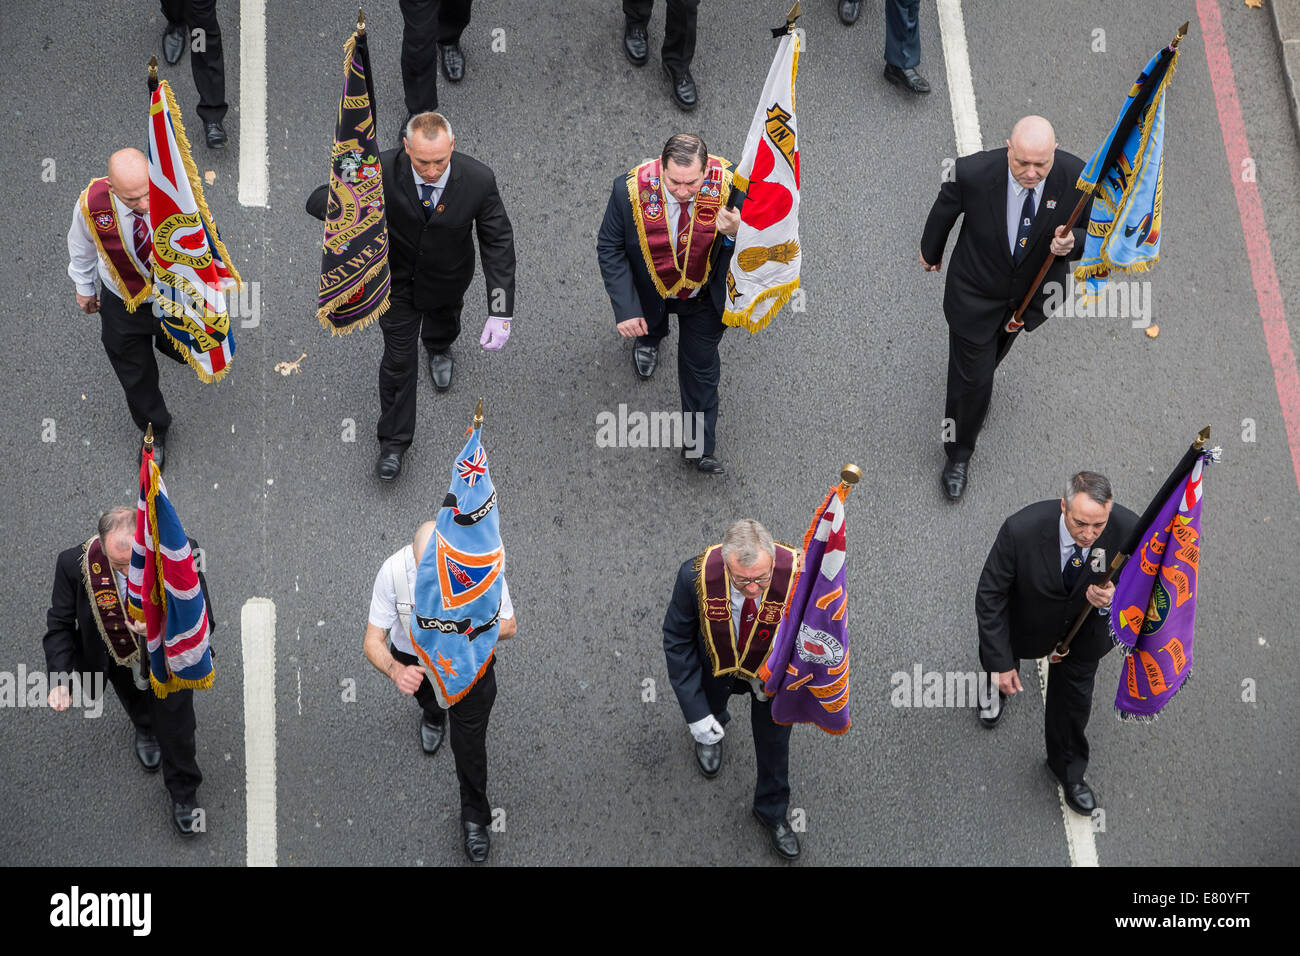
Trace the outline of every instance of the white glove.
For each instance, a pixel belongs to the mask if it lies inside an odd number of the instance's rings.
[[[688,725],[689,731],[696,742],[705,745],[710,745],[718,742],[724,737],[724,729],[711,713],[705,717]]]
[[[765,692],[765,682],[757,678],[750,678],[749,682],[755,694],[756,698],[759,702],[765,702],[769,699]]]

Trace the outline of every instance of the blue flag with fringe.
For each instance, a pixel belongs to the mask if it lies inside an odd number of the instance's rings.
[[[418,563],[411,634],[416,651],[442,707],[449,707],[465,696],[490,664],[499,634],[499,620],[504,581],[504,551],[500,535],[496,493],[481,440],[481,417],[476,415],[469,439],[454,463],[450,487],[435,521],[435,531]]]
[[[1094,193],[1083,252],[1074,274],[1076,281],[1084,283],[1085,302],[1100,295],[1110,274],[1144,272],[1158,260],[1161,234],[1165,95],[1178,57],[1177,41],[1154,55],[1134,83],[1114,125],[1079,177],[1078,190]]]

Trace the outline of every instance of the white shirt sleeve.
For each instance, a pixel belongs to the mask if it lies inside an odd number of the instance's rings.
[[[514,618],[515,612],[509,590],[508,585],[503,576],[503,586],[501,603],[500,618],[505,619]]]
[[[369,623],[387,632],[398,622],[396,590],[392,580],[391,563],[395,557],[400,557],[401,551],[395,556],[391,556],[385,561],[376,577],[372,594],[372,599],[368,618]]]
[[[98,251],[91,236],[78,202],[74,209],[73,220],[67,235],[69,262],[67,273],[74,283],[78,294],[91,297],[96,294],[95,280],[98,268]]]

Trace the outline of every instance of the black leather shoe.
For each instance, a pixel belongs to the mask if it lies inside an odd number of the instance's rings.
[[[162,41],[164,60],[169,65],[176,65],[183,55],[186,45],[186,34],[185,25],[180,23],[168,23]]]
[[[838,7],[838,14],[841,21],[844,25],[850,26],[854,24],[858,18],[860,13],[861,4],[860,0],[840,0]]]
[[[428,354],[428,369],[435,389],[440,392],[446,392],[451,385],[453,366],[453,360],[450,352],[432,352]]]
[[[442,744],[445,737],[446,728],[445,717],[442,722],[434,723],[428,720],[427,715],[421,715],[420,734],[422,746],[425,753],[429,755],[435,754]]]
[[[1007,695],[999,690],[997,700],[991,701],[989,709],[979,708],[977,712],[981,724],[987,728],[991,729],[995,727],[1001,719],[1006,707]]]
[[[1062,785],[1066,802],[1070,809],[1079,814],[1090,817],[1097,808],[1097,804],[1094,793],[1086,782],[1082,782],[1074,784]]]
[[[146,772],[153,773],[158,771],[161,763],[161,750],[159,742],[155,736],[143,732],[137,729],[135,736],[135,753]]]
[[[941,474],[941,485],[946,496],[951,500],[955,501],[960,499],[966,487],[968,476],[968,462],[955,462],[948,460]]]
[[[928,94],[931,90],[929,83],[913,68],[900,68],[887,63],[884,72],[885,77],[892,85],[903,86],[913,93],[922,94]]]
[[[199,832],[195,827],[194,812],[196,808],[194,804],[188,803],[173,802],[172,816],[173,824],[180,835],[190,838]]]
[[[380,480],[390,482],[396,479],[400,474],[402,463],[403,451],[398,449],[382,450],[376,466],[376,474]]]
[[[792,860],[797,858],[800,854],[800,846],[797,836],[784,820],[775,825],[769,823],[754,809],[753,816],[768,832],[773,847],[783,858]]]
[[[623,40],[623,50],[628,60],[635,66],[642,66],[648,61],[648,40],[645,26],[627,21],[625,28],[625,32]]]
[[[228,137],[221,123],[216,121],[205,123],[205,140],[208,148],[216,150],[225,148],[228,141]]]
[[[719,773],[722,753],[721,743],[703,744],[695,742],[695,752],[698,766],[703,775],[708,778],[714,777]]]
[[[676,74],[665,64],[664,71],[670,80],[673,100],[678,107],[684,111],[692,111],[698,106],[698,96],[695,82],[689,71],[685,70],[680,74]]]
[[[658,345],[652,345],[636,344],[633,350],[634,367],[639,378],[648,380],[652,376],[657,366],[658,354]]]
[[[458,41],[448,44],[438,43],[442,61],[442,71],[447,80],[453,83],[460,82],[464,77],[465,60]]]
[[[710,474],[721,474],[725,472],[725,468],[722,461],[715,456],[709,455],[705,455],[698,459],[696,466],[697,470],[703,473]]]
[[[464,851],[470,862],[478,863],[487,860],[490,846],[489,832],[487,828],[479,824],[468,821],[462,821],[462,827],[464,834]]]

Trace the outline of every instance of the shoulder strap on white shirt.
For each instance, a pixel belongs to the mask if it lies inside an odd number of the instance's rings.
[[[410,629],[409,621],[414,608],[414,603],[408,580],[405,551],[403,554],[403,560],[399,562],[392,562],[391,572],[396,598],[396,608],[400,623],[404,633],[409,633]]]

